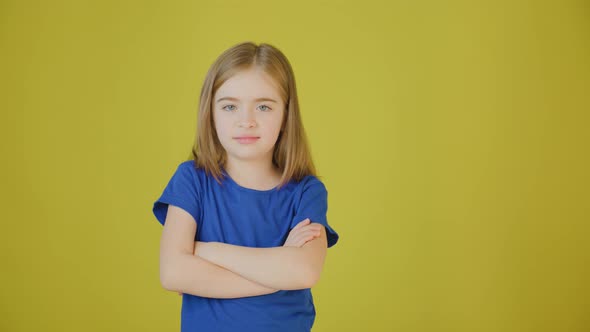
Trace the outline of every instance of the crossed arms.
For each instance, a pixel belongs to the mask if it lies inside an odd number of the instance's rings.
[[[170,205],[168,211],[160,245],[160,279],[163,287],[167,290],[213,298],[232,298],[270,294],[278,291],[311,288],[319,280],[325,259],[327,248],[326,228],[314,222],[306,226],[297,226],[292,230],[284,246],[269,248],[256,248],[239,246],[217,242],[194,242],[197,224],[189,213],[178,207]],[[312,226],[319,230],[319,236],[309,237]]]

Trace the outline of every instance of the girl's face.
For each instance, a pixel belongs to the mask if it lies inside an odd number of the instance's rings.
[[[284,114],[284,103],[279,94],[273,78],[260,69],[252,68],[239,72],[223,83],[216,92],[213,99],[213,114],[216,132],[221,143],[227,153],[227,159],[239,159],[245,161],[267,161],[271,164],[274,146],[280,132]]]

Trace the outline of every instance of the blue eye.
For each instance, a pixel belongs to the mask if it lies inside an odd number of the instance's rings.
[[[222,109],[227,111],[231,111],[235,110],[235,106],[231,104],[225,106],[223,106]],[[260,105],[261,110],[266,112],[267,111],[272,110],[271,108],[266,105]],[[228,107],[232,107],[232,109],[228,109]]]

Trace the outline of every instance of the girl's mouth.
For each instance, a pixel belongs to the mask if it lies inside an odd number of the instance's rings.
[[[240,144],[249,144],[254,143],[260,138],[258,137],[237,137],[233,139],[237,140]]]

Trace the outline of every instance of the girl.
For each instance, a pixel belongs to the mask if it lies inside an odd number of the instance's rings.
[[[310,288],[319,280],[327,250],[337,242],[339,236],[327,223],[327,189],[316,176],[300,114],[294,76],[290,63],[281,51],[269,44],[246,42],[234,46],[222,53],[209,69],[201,90],[196,137],[190,160],[180,163],[159,199],[153,204],[153,212],[159,222],[164,226],[160,244],[160,278],[163,288],[183,294],[180,331],[266,331],[311,331],[316,313]]]

